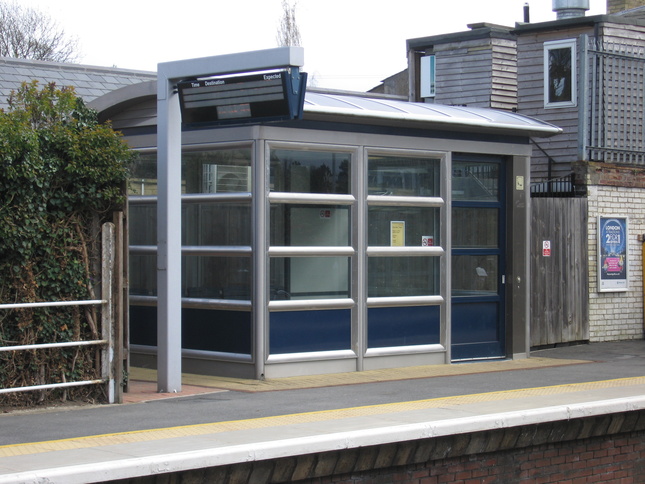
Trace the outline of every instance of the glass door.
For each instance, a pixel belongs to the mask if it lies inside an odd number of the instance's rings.
[[[452,344],[451,348],[452,360],[463,360],[505,357],[504,299],[505,233],[504,186],[503,165],[501,157],[469,156],[453,157],[452,193]]]

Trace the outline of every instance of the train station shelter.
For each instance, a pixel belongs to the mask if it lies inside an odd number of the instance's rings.
[[[510,112],[404,101],[383,96],[307,89],[302,49],[293,47],[159,64],[158,80],[115,90],[92,103],[140,155],[129,182],[130,276],[130,342],[133,362],[159,366],[160,389],[177,390],[176,375],[183,371],[256,379],[422,365],[495,358],[525,358],[529,352],[529,214],[530,138],[550,137],[562,131],[555,126]]]

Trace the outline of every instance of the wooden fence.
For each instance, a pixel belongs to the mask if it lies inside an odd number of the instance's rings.
[[[531,273],[531,347],[538,347],[589,340],[588,316],[589,298],[588,269],[587,198],[551,198],[532,198]]]

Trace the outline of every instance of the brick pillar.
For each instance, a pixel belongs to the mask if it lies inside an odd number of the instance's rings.
[[[618,13],[618,12],[642,6],[645,6],[645,0],[607,0],[607,13],[610,14]]]

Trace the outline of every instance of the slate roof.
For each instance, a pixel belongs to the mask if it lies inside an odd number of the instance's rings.
[[[18,89],[23,81],[37,80],[43,85],[54,81],[58,86],[73,86],[77,94],[88,102],[107,93],[125,86],[151,80],[156,80],[156,72],[152,72],[64,63],[60,63],[0,57],[0,108],[5,109],[7,105],[7,100],[12,90]]]

